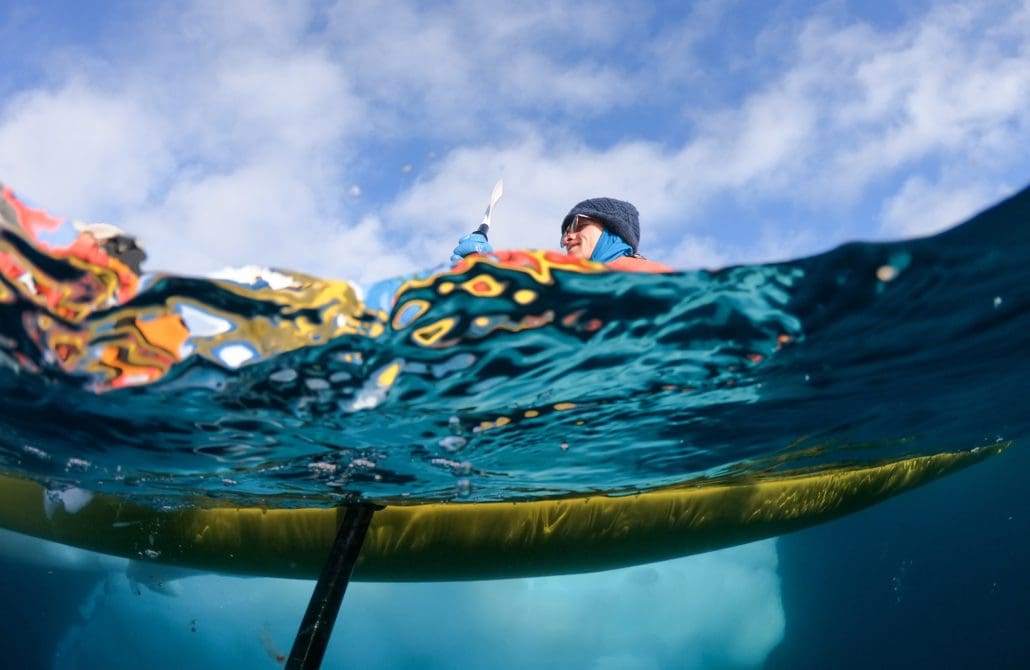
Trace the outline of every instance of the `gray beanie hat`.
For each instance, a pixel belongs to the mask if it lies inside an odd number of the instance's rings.
[[[623,239],[632,249],[636,254],[640,239],[639,216],[638,210],[629,202],[611,198],[602,197],[585,200],[574,206],[562,221],[562,231],[563,235],[575,216],[580,215],[595,219],[603,223],[609,231]]]

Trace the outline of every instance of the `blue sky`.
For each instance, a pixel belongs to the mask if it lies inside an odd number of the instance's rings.
[[[248,2],[3,3],[0,13],[0,180],[55,214],[116,223],[144,239],[154,269],[196,274],[251,262],[366,282],[444,263],[459,236],[476,227],[495,179],[505,178],[505,197],[495,214],[492,240],[497,247],[556,248],[561,217],[577,200],[603,194],[629,199],[642,211],[642,253],[683,269],[782,259],[822,251],[853,239],[889,239],[931,233],[959,221],[1030,181],[1030,2],[621,2],[557,0],[523,2]],[[614,605],[600,599],[614,580],[643,580],[675,595],[705,585],[703,597],[683,598],[643,632],[638,622],[655,607],[645,599],[604,616],[618,629],[657,636],[668,649],[704,648],[731,668],[757,666],[784,629],[772,542],[720,554],[580,580],[452,587],[365,587],[356,591],[380,618],[441,615],[429,604],[456,598],[479,603],[470,614],[451,613],[475,631],[466,643],[485,655],[505,638],[507,603],[522,597],[528,611],[560,612],[560,620],[578,621]],[[287,589],[299,608],[311,585],[266,585],[249,593],[250,612],[268,612]],[[624,646],[581,667],[662,667],[661,659],[619,656],[648,646],[630,635]],[[199,616],[207,627],[221,606],[183,597],[169,615],[169,628]],[[128,592],[110,597],[98,623],[143,602]],[[527,640],[546,635],[556,619],[520,618]],[[406,644],[443,646],[439,636],[411,629]],[[279,645],[291,635],[292,616],[277,624]],[[246,631],[248,650],[259,655],[254,622]],[[742,645],[740,621],[754,636]]]
[[[505,177],[506,195],[496,214],[493,241],[499,247],[554,247],[563,212],[581,198],[605,194],[632,200],[642,212],[644,255],[684,268],[786,258],[820,251],[852,239],[881,239],[926,234],[956,222],[1029,182],[1030,8],[1021,2],[944,3],[766,2],[633,3],[569,2],[490,3],[256,2],[244,3],[49,3],[42,7],[11,5],[0,20],[0,43],[8,75],[0,84],[0,179],[57,214],[119,223],[145,239],[155,269],[194,273],[253,262],[366,281],[444,262],[457,237],[476,225],[495,178]]]

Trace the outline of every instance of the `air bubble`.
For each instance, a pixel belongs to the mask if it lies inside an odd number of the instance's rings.
[[[22,448],[24,452],[40,460],[48,461],[52,458],[47,452],[41,449],[28,445],[24,445]]]
[[[269,380],[276,383],[290,383],[296,380],[299,374],[293,369],[283,369],[275,372],[269,376]]]
[[[450,452],[455,452],[460,450],[467,444],[467,440],[464,438],[456,435],[452,435],[441,439],[438,444],[444,449]]]
[[[307,378],[304,383],[307,388],[313,391],[317,391],[326,390],[330,388],[329,382],[321,378]]]
[[[313,462],[308,464],[309,469],[319,476],[327,476],[335,473],[337,469],[337,465],[333,463],[323,462]]]
[[[77,470],[86,470],[90,468],[92,464],[87,460],[76,458],[69,458],[66,463],[66,471]]]

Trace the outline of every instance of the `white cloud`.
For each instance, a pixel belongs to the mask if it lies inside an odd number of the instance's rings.
[[[152,259],[148,267],[190,273],[208,271],[227,264],[262,263],[312,271],[334,269],[342,259],[321,256],[323,250],[349,246],[347,239],[368,240],[367,224],[352,231],[345,224],[343,179],[348,166],[339,154],[347,139],[364,132],[362,104],[351,93],[346,73],[319,47],[303,40],[307,14],[273,3],[252,8],[241,18],[201,2],[168,19],[165,36],[157,43],[168,51],[142,52],[133,60],[72,72],[64,86],[27,92],[6,105],[0,124],[0,171],[5,181],[47,209],[79,218],[113,218],[144,240]],[[121,74],[118,85],[101,85],[98,73],[113,70]],[[350,252],[352,258],[370,258]]]
[[[1026,36],[1007,34],[1005,8],[978,6],[979,11],[949,3],[894,31],[878,33],[863,25],[833,29],[821,20],[811,23],[800,39],[811,82],[810,94],[827,93],[834,104],[821,106],[828,125],[820,138],[826,146],[820,152],[834,194],[857,198],[871,181],[881,181],[904,169],[915,170],[920,161],[933,160],[952,167],[966,162],[968,176],[995,174],[1002,163],[1011,163],[1014,156],[1003,148],[1009,142],[1025,142],[1030,128],[1030,58]]]
[[[647,87],[650,94],[660,96],[664,94],[681,95],[685,87],[697,86],[706,80],[706,72],[710,66],[698,53],[705,40],[724,31],[723,19],[734,10],[730,3],[705,1],[693,3],[686,17],[679,21],[658,21],[656,32],[642,39],[639,48],[646,56],[646,62],[651,65],[648,79],[652,81]]]
[[[495,212],[491,240],[496,248],[557,248],[561,221],[567,211],[581,199],[605,195],[650,204],[642,212],[642,248],[657,260],[667,255],[666,242],[657,237],[658,226],[652,222],[666,212],[679,208],[671,202],[678,195],[668,189],[674,173],[674,157],[665,155],[657,145],[637,141],[597,151],[573,142],[550,144],[533,134],[507,146],[457,149],[435,166],[429,177],[420,181],[384,212],[384,219],[409,236],[408,246],[424,250],[439,261],[447,257],[458,236],[476,228],[496,177],[505,178],[505,196]],[[420,227],[412,224],[423,221],[436,223]]]
[[[1007,194],[1005,189],[982,182],[966,183],[947,179],[932,183],[920,176],[908,178],[894,196],[884,203],[881,228],[893,237],[912,237],[932,234],[962,222]]]
[[[711,237],[691,235],[684,235],[668,257],[668,263],[677,268],[694,268],[714,270],[722,267],[730,263],[730,258],[725,249],[721,248],[718,242]]]
[[[740,110],[730,110],[713,114],[703,121],[699,138],[685,146],[674,169],[679,181],[673,184],[696,198],[706,198],[725,191],[747,192],[757,189],[781,193],[788,190],[792,184],[785,182],[786,173],[798,171],[802,161],[811,150],[810,142],[815,130],[812,103],[796,92],[795,87],[788,76],[781,90],[758,91],[742,103]]]
[[[276,0],[251,0],[217,3],[192,0],[185,3],[169,3],[160,9],[164,22],[147,32],[168,34],[170,28],[177,41],[182,40],[199,49],[212,48],[218,52],[223,45],[233,45],[239,51],[259,51],[265,53],[291,53],[314,17],[314,2],[280,2]]]
[[[316,50],[302,49],[286,57],[276,57],[264,54],[225,57],[212,72],[204,74],[197,83],[212,89],[206,96],[193,102],[199,108],[192,121],[197,125],[189,130],[200,135],[216,130],[221,144],[232,151],[235,157],[250,157],[267,152],[286,156],[300,164],[304,158],[322,158],[343,137],[360,131],[360,103],[350,95],[346,78],[341,68]]]
[[[374,122],[389,133],[476,140],[495,129],[501,131],[522,114],[535,114],[558,107],[589,118],[614,106],[630,104],[640,90],[631,71],[605,58],[606,46],[620,39],[627,19],[634,14],[613,3],[574,2],[534,2],[515,7],[505,3],[457,2],[441,8],[397,3],[340,2],[331,10],[328,34],[341,63],[356,77],[360,91],[375,109]]]
[[[165,120],[155,117],[147,106],[136,99],[115,95],[74,80],[55,90],[39,89],[18,96],[7,103],[0,114],[0,171],[3,181],[53,212],[84,218],[141,206],[152,193],[157,180],[174,166],[169,148],[162,140],[166,132]]]
[[[902,196],[949,203],[948,208],[934,207],[918,217],[921,231],[941,228],[971,213],[966,206],[986,206],[1000,189],[985,189],[985,184],[1025,181],[1030,164],[1018,148],[1030,140],[1030,41],[1025,30],[1027,10],[1001,3],[985,6],[944,5],[892,29],[875,30],[871,25],[818,15],[805,21],[801,30],[783,45],[795,51],[786,70],[745,98],[738,116],[726,112],[710,117],[699,139],[684,149],[690,173],[700,173],[705,165],[715,166],[704,187],[707,194],[722,192],[751,203],[772,197],[769,209],[776,209],[776,200],[798,203],[811,222],[814,212],[824,212],[823,235],[806,235],[813,243],[842,242],[841,231],[867,236],[875,232],[894,233],[901,230],[894,222],[877,231],[875,219],[847,224],[839,220],[875,186],[924,173],[948,173],[946,181],[917,176],[919,187],[904,190]],[[784,218],[778,227],[793,227],[797,223]],[[817,250],[803,244],[796,250],[806,253]]]

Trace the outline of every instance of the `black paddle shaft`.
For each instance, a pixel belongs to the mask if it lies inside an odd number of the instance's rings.
[[[315,670],[320,666],[352,572],[374,512],[380,508],[367,504],[347,507],[343,520],[339,528],[328,558],[318,579],[286,664],[286,670]]]

